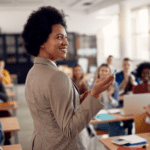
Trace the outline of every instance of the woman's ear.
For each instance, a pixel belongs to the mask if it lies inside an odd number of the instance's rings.
[[[44,45],[41,45],[40,48],[44,49]]]

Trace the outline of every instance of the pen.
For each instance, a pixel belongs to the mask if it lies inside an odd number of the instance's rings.
[[[117,69],[112,73],[114,76],[117,71]]]
[[[146,149],[149,145],[150,144],[145,144],[147,145],[143,145],[142,148]]]

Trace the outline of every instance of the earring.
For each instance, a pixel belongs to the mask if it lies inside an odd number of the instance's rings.
[[[41,45],[41,48],[44,48],[44,45]]]

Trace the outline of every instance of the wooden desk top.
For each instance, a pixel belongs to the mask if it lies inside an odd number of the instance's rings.
[[[5,118],[0,118],[0,119],[2,126],[4,132],[10,132],[15,131],[19,131],[20,129],[17,118],[15,117],[3,117]]]
[[[111,137],[107,138],[102,138],[98,140],[103,144],[104,144],[104,146],[110,150],[116,150],[120,147],[124,147],[125,146],[120,146],[112,143],[112,141],[114,137]],[[150,144],[150,133],[144,133],[140,134],[135,134],[138,135],[146,139],[149,144]],[[148,146],[146,150],[150,150],[150,146]],[[137,146],[137,148],[141,148],[143,146]],[[119,136],[114,136],[117,137]]]
[[[115,122],[119,121],[132,120],[134,119],[134,116],[124,116],[119,113],[115,113],[117,114],[110,114],[113,116],[117,117],[117,118],[109,120],[99,121],[95,119],[93,119],[88,123],[91,124],[103,123],[110,122]],[[120,108],[118,109],[122,109],[122,110],[124,109]]]
[[[17,102],[14,100],[11,101],[2,103],[0,103],[0,111],[7,110],[16,110],[18,107]]]
[[[17,145],[13,145],[1,146],[3,149],[4,150],[22,150],[22,148],[20,144],[15,144]]]
[[[7,94],[9,98],[16,96],[14,95],[16,94],[12,91],[8,91]]]

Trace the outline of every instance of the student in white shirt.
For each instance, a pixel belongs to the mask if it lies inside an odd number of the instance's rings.
[[[118,94],[119,96],[118,91],[119,93],[118,85],[115,81],[112,86],[110,86],[108,90],[105,91],[101,94],[100,94],[98,99],[101,100],[101,101],[104,105],[104,109],[114,108],[118,106]],[[120,122],[111,122],[109,123],[105,123],[95,124],[93,125],[95,129],[100,130],[107,131],[109,132],[109,136],[114,136],[125,135],[125,133],[124,129],[120,124]],[[97,70],[95,80],[99,78],[103,78],[111,72],[111,71],[110,67],[106,64],[102,64]],[[92,84],[90,87],[91,90],[92,86]]]

